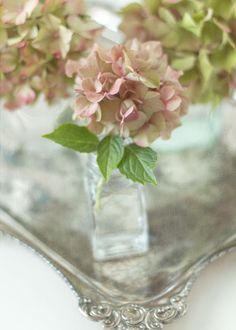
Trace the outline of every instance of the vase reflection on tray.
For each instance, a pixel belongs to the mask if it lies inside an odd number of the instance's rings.
[[[223,140],[225,146],[227,150],[232,156],[236,156],[236,93],[234,93],[233,98],[227,102],[227,104],[224,119]]]
[[[26,215],[29,210],[42,204],[47,202],[50,197],[50,189],[48,188],[44,179],[44,172],[48,170],[52,166],[54,154],[61,149],[57,146],[52,146],[49,142],[41,137],[46,131],[52,129],[56,123],[60,115],[69,104],[68,100],[63,101],[54,105],[50,106],[41,97],[34,105],[28,106],[16,111],[10,111],[2,107],[0,111],[0,144],[1,154],[0,161],[2,174],[0,180],[1,185],[0,196],[1,203],[19,215]]]
[[[215,167],[217,163],[216,157],[220,162],[220,155],[215,149],[220,148],[221,140],[223,129],[223,109],[227,103],[223,102],[215,108],[209,104],[201,104],[191,105],[187,116],[183,120],[182,125],[173,132],[170,140],[158,140],[153,144],[153,148],[158,152],[160,160],[159,167],[159,173],[161,181],[167,185],[178,185],[182,186],[192,184],[205,184],[217,172],[212,172],[212,166]]]

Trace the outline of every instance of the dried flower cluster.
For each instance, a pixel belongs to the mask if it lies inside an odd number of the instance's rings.
[[[143,5],[135,4],[131,4],[122,10],[123,21],[120,27],[128,38],[138,37],[141,41],[156,40],[161,41],[165,52],[168,54],[172,67],[178,70],[183,70],[184,74],[181,78],[181,82],[189,88],[189,94],[192,102],[218,102],[224,97],[230,95],[233,86],[235,88],[236,74],[236,0],[175,0],[145,0]]]
[[[136,40],[132,40],[123,45],[118,45],[109,50],[96,46],[88,57],[79,61],[68,61],[66,68],[69,78],[76,74],[76,100],[74,110],[74,117],[80,119],[88,119],[88,129],[97,135],[119,135],[124,138],[130,137],[139,146],[146,147],[159,137],[169,138],[173,129],[180,125],[180,117],[187,113],[187,101],[179,81],[180,73],[168,66],[167,57],[164,53],[159,42],[149,42],[141,43]]]
[[[56,99],[67,96],[72,83],[65,74],[65,64],[67,60],[82,54],[93,44],[95,38],[102,28],[85,15],[85,9],[83,0],[47,0],[43,1],[35,0],[0,0],[0,97],[5,100],[5,106],[9,109],[15,109],[34,102],[40,94],[44,95],[48,102],[52,102]]]

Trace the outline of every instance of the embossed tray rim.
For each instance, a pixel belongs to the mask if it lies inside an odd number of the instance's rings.
[[[182,282],[173,289],[167,290],[166,295],[171,291],[171,295],[160,300],[156,297],[141,304],[134,302],[119,304],[112,303],[110,297],[107,299],[101,295],[99,300],[95,301],[81,294],[79,290],[76,288],[67,272],[66,265],[70,268],[73,266],[55,252],[53,251],[16,221],[4,211],[0,209],[0,234],[9,237],[24,246],[37,256],[43,259],[63,280],[74,294],[78,300],[79,308],[83,315],[94,321],[100,322],[106,329],[112,328],[122,330],[131,329],[135,326],[138,329],[162,329],[164,326],[185,315],[188,307],[187,299],[195,282],[206,267],[215,261],[229,253],[236,252],[236,245],[234,241],[230,244],[230,242],[224,247],[213,253],[200,259],[191,267],[187,271]],[[76,275],[80,281],[87,285],[93,290],[100,290],[97,286],[88,279],[86,275],[76,269]],[[148,306],[147,304],[153,302],[155,306]],[[65,269],[60,265],[65,264]],[[192,275],[187,276],[188,272]]]

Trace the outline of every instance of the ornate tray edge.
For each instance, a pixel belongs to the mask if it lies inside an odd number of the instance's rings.
[[[0,235],[11,239],[15,241],[19,244],[25,247],[39,257],[54,271],[59,275],[76,297],[78,300],[79,309],[83,315],[93,321],[101,323],[105,329],[126,330],[131,329],[154,330],[163,329],[165,325],[169,324],[181,317],[185,315],[188,309],[187,299],[194,284],[200,275],[201,272],[210,264],[229,253],[236,252],[236,246],[234,245],[217,252],[213,254],[203,262],[201,264],[197,264],[191,276],[184,285],[169,298],[167,302],[162,303],[158,300],[154,303],[155,307],[148,307],[133,303],[118,305],[112,304],[106,301],[94,301],[87,297],[81,296],[74,286],[63,272],[56,267],[49,259],[26,243],[22,241],[13,234],[9,234],[0,229]]]
[[[83,314],[84,315],[94,321],[101,322],[106,329],[110,329],[124,330],[133,329],[154,330],[163,329],[166,324],[170,324],[175,320],[185,315],[188,309],[187,299],[194,284],[200,275],[201,272],[210,264],[229,253],[236,252],[236,246],[232,246],[222,250],[212,255],[196,267],[192,275],[182,287],[182,288],[169,298],[165,304],[162,304],[158,301],[155,302],[156,307],[148,308],[150,307],[144,307],[139,304],[133,304],[133,303],[117,306],[104,302],[97,303],[85,297],[80,297],[79,304],[80,309]]]

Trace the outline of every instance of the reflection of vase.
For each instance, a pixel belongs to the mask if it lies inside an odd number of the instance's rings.
[[[211,147],[216,141],[221,131],[222,119],[222,113],[221,109],[222,105],[214,109],[210,104],[199,104],[197,105],[191,105],[189,108],[188,114],[182,118],[182,124],[180,127],[173,131],[171,139],[165,141],[161,140],[157,140],[154,144],[154,148],[155,148],[160,152],[177,152],[194,148],[199,149],[207,149]]]
[[[232,95],[232,98],[235,102],[236,100],[236,89],[235,89]]]
[[[224,112],[224,131],[223,138],[224,146],[231,155],[235,156],[236,154],[236,91],[233,98],[234,99],[228,99],[226,103],[225,101]]]
[[[86,187],[89,197],[89,210],[91,210],[92,222],[92,235],[93,253],[96,260],[104,260],[141,254],[146,252],[148,248],[148,228],[145,203],[144,194],[142,186],[127,179],[117,171],[112,174],[109,182],[104,183],[97,165],[95,155],[89,155],[87,164]]]
[[[41,99],[34,105],[23,108],[13,112],[4,109],[0,109],[0,165],[1,169],[0,182],[0,201],[1,205],[6,207],[16,214],[26,215],[30,208],[35,207],[48,199],[48,191],[44,185],[46,181],[44,175],[50,167],[53,161],[53,155],[61,148],[41,136],[53,130],[59,115],[66,107],[69,101],[67,100],[53,106],[49,106],[45,101]]]
[[[198,105],[190,106],[188,115],[184,116],[182,122],[182,126],[173,131],[171,139],[165,141],[158,139],[153,145],[159,156],[159,181],[164,183],[167,187],[173,185],[184,186],[184,185],[188,186],[192,184],[201,184],[208,180],[210,180],[215,173],[214,169],[217,163],[216,158],[219,157],[219,153],[213,151],[219,146],[219,141],[222,131],[223,122],[222,117],[222,105],[217,108],[213,108],[209,105]]]

